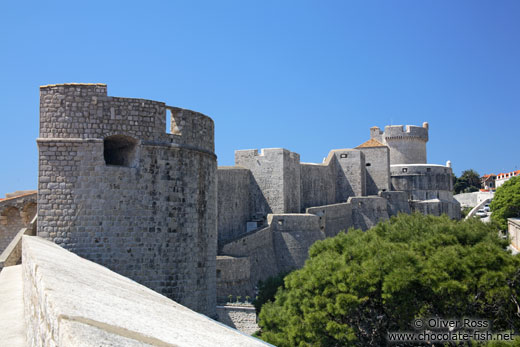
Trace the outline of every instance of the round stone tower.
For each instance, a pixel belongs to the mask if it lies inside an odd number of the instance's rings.
[[[211,118],[196,112],[168,106],[161,102],[139,99],[108,97],[105,84],[60,84],[40,87],[40,133],[37,141],[39,151],[38,234],[83,257],[105,266],[197,311],[210,316],[215,316],[215,298],[217,230],[216,223],[216,157],[214,153],[214,125]],[[166,129],[166,117],[171,117],[171,129]]]
[[[378,127],[373,127],[370,129],[372,138],[386,145],[390,148],[390,165],[407,164],[423,164],[427,163],[426,148],[426,143],[428,140],[428,123],[424,122],[422,127],[410,125],[407,125],[404,130],[402,125],[396,125],[386,126],[383,133]]]

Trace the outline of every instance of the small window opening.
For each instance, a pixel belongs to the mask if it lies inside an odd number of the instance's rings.
[[[172,133],[171,128],[171,122],[172,116],[171,111],[170,109],[166,109],[166,128],[165,130],[167,134],[171,134]]]
[[[427,172],[431,172],[431,168],[427,168]]]
[[[221,278],[221,270],[219,269],[217,269],[216,274],[217,278]]]
[[[345,153],[341,154],[340,153],[340,158],[347,158],[347,154]]]
[[[409,170],[406,168],[402,168],[402,172],[405,173]]]
[[[367,168],[368,167],[371,166],[371,163],[366,163]]]
[[[110,165],[130,167],[134,163],[137,141],[131,137],[122,135],[113,135],[115,136],[110,136],[104,139],[104,157],[106,165]]]

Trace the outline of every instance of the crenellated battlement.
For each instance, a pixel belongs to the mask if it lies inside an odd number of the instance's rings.
[[[235,153],[235,165],[243,165],[240,163],[256,158],[259,160],[272,160],[277,157],[284,156],[293,159],[299,160],[299,154],[288,150],[283,148],[265,148],[258,150],[259,149],[236,150]]]
[[[145,143],[150,142],[186,146],[207,152],[214,152],[214,123],[210,117],[197,112],[176,107],[168,106],[163,102],[144,99],[107,96],[107,85],[98,83],[68,83],[66,84],[53,84],[40,87],[40,139],[72,139],[101,139],[120,134],[125,134]],[[167,117],[171,120],[171,129],[166,129]]]
[[[107,85],[102,83],[65,83],[63,84],[52,84],[40,86],[40,93],[56,93],[61,94],[68,95],[72,94],[77,96],[91,94],[107,95]]]
[[[414,139],[421,140],[427,142],[428,140],[428,126],[426,122],[426,126],[419,127],[421,126],[408,125],[404,126],[400,125],[394,125],[386,126],[383,135],[386,140],[399,139]]]

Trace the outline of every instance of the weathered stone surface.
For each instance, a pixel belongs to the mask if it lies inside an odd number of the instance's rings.
[[[241,296],[243,300],[248,296],[254,299],[255,293],[250,283],[251,273],[251,266],[249,257],[217,256],[217,261],[216,265],[217,273],[217,303],[224,303],[228,301],[230,295],[234,297]]]
[[[228,328],[104,267],[79,257],[50,242],[40,238],[23,236],[23,277],[25,316],[27,323],[27,342],[35,346],[139,346],[146,345],[169,346],[266,346],[263,342],[244,335],[235,330]]]
[[[256,332],[260,329],[256,321],[256,312],[254,306],[250,305],[224,305],[220,306],[217,306],[217,310],[218,320],[223,323],[240,331],[246,334],[251,335]]]
[[[0,345],[12,347],[26,347],[26,328],[24,316],[23,297],[22,266],[18,265],[4,268],[0,273]]]
[[[20,230],[28,225],[35,215],[37,207],[36,208],[37,195],[36,191],[19,191],[14,193],[6,194],[6,199],[0,200],[0,254],[9,245],[15,236]]]

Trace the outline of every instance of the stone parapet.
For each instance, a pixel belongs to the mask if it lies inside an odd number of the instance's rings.
[[[181,305],[133,281],[94,263],[81,258],[48,241],[35,237],[24,236],[23,241],[23,282],[24,304],[28,345],[35,346],[84,347],[105,345],[118,346],[140,346],[144,345],[167,346],[262,346],[270,345],[216,322]]]

